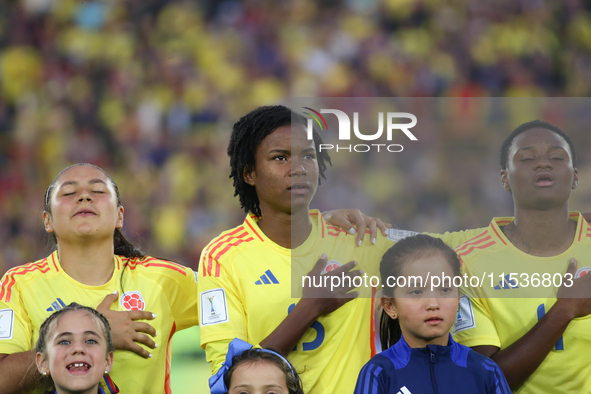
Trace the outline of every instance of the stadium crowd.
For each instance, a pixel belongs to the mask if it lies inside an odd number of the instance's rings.
[[[554,2],[546,0],[321,0],[281,1],[261,0],[17,0],[0,2],[0,273],[49,254],[42,218],[45,189],[59,171],[72,163],[87,162],[103,167],[120,187],[125,209],[125,234],[150,255],[168,257],[197,270],[201,251],[217,234],[242,222],[245,217],[233,192],[227,149],[233,123],[259,105],[300,103],[293,97],[419,97],[445,113],[437,127],[423,129],[418,142],[405,146],[405,155],[333,155],[333,163],[314,200],[312,209],[356,208],[407,229],[433,232],[486,226],[492,216],[510,215],[513,198],[499,186],[498,146],[517,124],[541,117],[565,129],[579,148],[580,186],[572,198],[571,209],[591,212],[591,161],[585,148],[591,144],[585,98],[570,102],[567,97],[583,97],[591,94],[591,5],[581,0]],[[540,97],[532,100],[509,101],[519,97]],[[450,99],[429,102],[429,97]]]
[[[25,0],[0,3],[0,224],[0,272],[46,255],[41,217],[44,189],[58,171],[73,162],[92,162],[106,169],[121,187],[126,209],[126,233],[150,248],[149,253],[174,258],[196,269],[202,247],[215,235],[244,218],[232,196],[226,150],[231,126],[240,116],[257,106],[307,96],[370,97],[387,96],[585,96],[591,92],[591,7],[583,1],[553,2],[534,0],[480,2],[475,0],[454,2],[431,0],[256,1],[94,0]],[[387,176],[394,179],[391,194],[400,197],[395,207],[385,202],[360,208],[408,228],[435,231],[484,225],[492,215],[510,209],[510,196],[499,197],[503,190],[490,191],[478,181],[483,168],[493,168],[498,144],[473,138],[469,127],[448,129],[444,135],[420,140],[420,146],[432,153],[446,146],[456,147],[444,154],[407,156],[399,168],[387,168]],[[334,172],[330,196],[319,189],[317,208],[329,208],[337,189],[348,195],[361,188],[370,191],[381,178],[365,180],[361,186]],[[461,207],[468,202],[474,210],[467,214]],[[507,133],[489,137],[497,143]],[[351,207],[351,201],[341,197],[341,203]],[[481,159],[490,150],[492,159]],[[429,180],[418,175],[431,173]]]

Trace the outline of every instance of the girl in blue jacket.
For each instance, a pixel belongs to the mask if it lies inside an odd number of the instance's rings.
[[[504,394],[511,392],[503,373],[494,361],[464,346],[454,342],[449,332],[458,314],[460,275],[460,262],[455,252],[441,240],[422,234],[400,240],[384,254],[380,266],[380,271],[384,294],[381,299],[382,311],[380,336],[383,352],[373,357],[361,370],[354,394],[384,394],[469,393],[473,394],[486,393]]]

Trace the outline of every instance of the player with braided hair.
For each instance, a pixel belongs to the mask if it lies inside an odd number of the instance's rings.
[[[228,150],[235,190],[247,215],[243,224],[223,233],[208,244],[202,253],[200,267],[201,343],[215,373],[225,359],[229,344],[235,337],[249,343],[276,350],[287,358],[301,374],[305,393],[352,393],[360,369],[375,351],[373,313],[373,298],[360,296],[350,287],[341,287],[331,293],[330,288],[303,288],[303,298],[291,298],[292,258],[301,263],[310,277],[341,276],[354,277],[363,273],[353,269],[358,263],[377,266],[383,254],[394,241],[378,234],[376,243],[362,242],[360,246],[347,236],[347,232],[326,223],[318,210],[309,210],[311,201],[330,161],[328,155],[320,150],[321,138],[314,130],[311,140],[306,131],[306,119],[283,105],[257,108],[235,123]]]
[[[282,106],[263,106],[252,111],[241,118],[234,126],[234,131],[231,136],[227,152],[230,158],[231,176],[235,190],[235,196],[239,196],[241,206],[246,212],[250,212],[261,218],[261,212],[259,198],[255,187],[247,182],[244,176],[245,171],[254,170],[256,161],[255,152],[264,139],[278,128],[290,126],[291,122],[305,126],[307,121],[300,115]],[[320,178],[325,178],[324,173],[327,167],[327,163],[331,164],[330,156],[325,152],[321,152],[319,148],[322,140],[318,132],[314,128],[313,133],[314,146],[317,153],[318,173],[319,173],[318,184],[322,183]]]

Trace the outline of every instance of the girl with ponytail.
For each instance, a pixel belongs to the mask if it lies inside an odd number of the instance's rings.
[[[383,286],[383,295],[381,299],[383,310],[380,323],[380,336],[383,352],[375,356],[362,368],[357,383],[355,394],[418,393],[432,392],[511,393],[501,369],[491,360],[468,348],[453,341],[450,330],[455,321],[459,303],[459,289],[454,283],[460,284],[460,262],[456,253],[441,240],[427,235],[420,234],[400,240],[384,254],[380,266],[380,273]]]

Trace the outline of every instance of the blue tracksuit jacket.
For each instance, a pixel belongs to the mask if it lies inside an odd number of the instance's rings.
[[[490,359],[454,341],[450,334],[448,346],[429,345],[425,348],[417,348],[411,349],[403,338],[393,346],[373,357],[362,369],[358,378],[354,394],[447,394],[458,393],[481,394],[510,394],[511,391],[502,372],[496,363]]]

